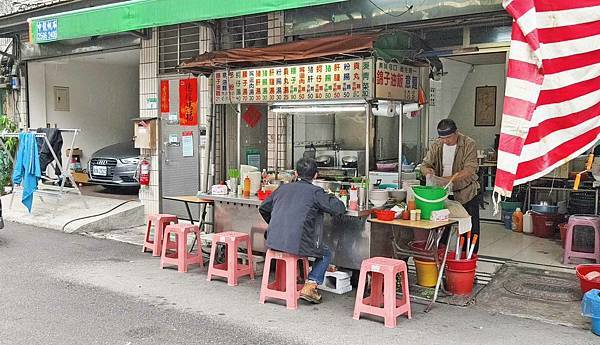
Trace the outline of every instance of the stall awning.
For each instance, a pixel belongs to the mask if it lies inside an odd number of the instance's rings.
[[[417,55],[425,51],[431,51],[427,44],[412,33],[400,31],[385,33],[379,32],[351,35],[344,35],[304,40],[279,44],[261,48],[243,48],[204,53],[181,64],[180,69],[203,73],[210,73],[214,70],[229,67],[233,68],[237,67],[310,61],[321,59],[331,59],[343,57],[374,56],[387,60],[414,60]],[[430,59],[440,61],[434,58]]]
[[[325,4],[346,1],[346,0],[231,0],[224,1],[205,0],[133,0],[113,4],[72,11],[29,19],[30,33],[30,38],[33,43],[40,43],[77,38],[111,34],[167,25],[232,17],[320,5]]]

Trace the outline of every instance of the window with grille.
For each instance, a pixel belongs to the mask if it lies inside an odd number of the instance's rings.
[[[257,15],[240,17],[224,20],[220,22],[221,40],[221,49],[245,48],[254,47],[264,47],[268,45],[268,17],[267,13],[262,15]]]
[[[159,74],[173,73],[178,65],[185,60],[198,56],[200,53],[200,25],[197,23],[187,23],[183,24],[166,26],[159,28]]]

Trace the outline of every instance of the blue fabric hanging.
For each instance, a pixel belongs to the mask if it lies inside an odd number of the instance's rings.
[[[37,190],[38,182],[41,178],[41,172],[38,148],[35,133],[21,132],[19,135],[19,144],[12,178],[14,184],[21,185],[23,186],[22,202],[27,208],[29,212],[31,212],[33,200],[33,193]]]

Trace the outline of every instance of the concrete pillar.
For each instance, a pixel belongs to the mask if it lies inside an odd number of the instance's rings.
[[[151,39],[141,41],[139,68],[139,79],[140,81],[139,94],[140,117],[157,117],[157,109],[148,109],[146,100],[149,98],[158,98],[158,33],[158,29],[153,28]],[[139,197],[144,206],[145,215],[159,212],[160,188],[160,176],[158,152],[160,139],[157,132],[155,149],[141,149],[140,154],[151,160],[150,179],[150,185],[146,188],[140,188]]]
[[[277,167],[281,169],[285,168],[288,142],[287,137],[287,124],[286,117],[282,115],[279,116],[277,125],[275,122],[276,115],[270,110],[268,114],[267,159],[268,168],[273,169]],[[281,43],[284,41],[284,14],[281,10],[277,12],[268,13],[268,43],[269,45]],[[278,140],[275,140],[276,136]]]
[[[204,76],[200,76],[198,82],[199,94],[199,122],[200,126],[206,126],[208,131],[210,132],[209,123],[209,119],[215,120],[216,119],[213,113],[211,89],[210,80]],[[207,52],[212,51],[214,46],[214,36],[212,30],[207,26],[200,26],[200,54]],[[206,179],[207,166],[208,162],[207,159],[209,152],[209,144],[208,143],[203,148],[201,146],[199,160],[200,158],[200,189],[203,189],[203,183]],[[209,175],[208,180],[208,185],[210,185],[211,180]],[[213,136],[215,133],[211,133]]]

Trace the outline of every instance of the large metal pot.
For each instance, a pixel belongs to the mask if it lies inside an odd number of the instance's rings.
[[[319,167],[328,167],[332,165],[333,158],[331,157],[333,156],[325,155],[321,155],[316,157],[316,162]]]
[[[342,157],[342,165],[345,167],[357,167],[358,163],[358,159],[357,156],[346,156]]]

